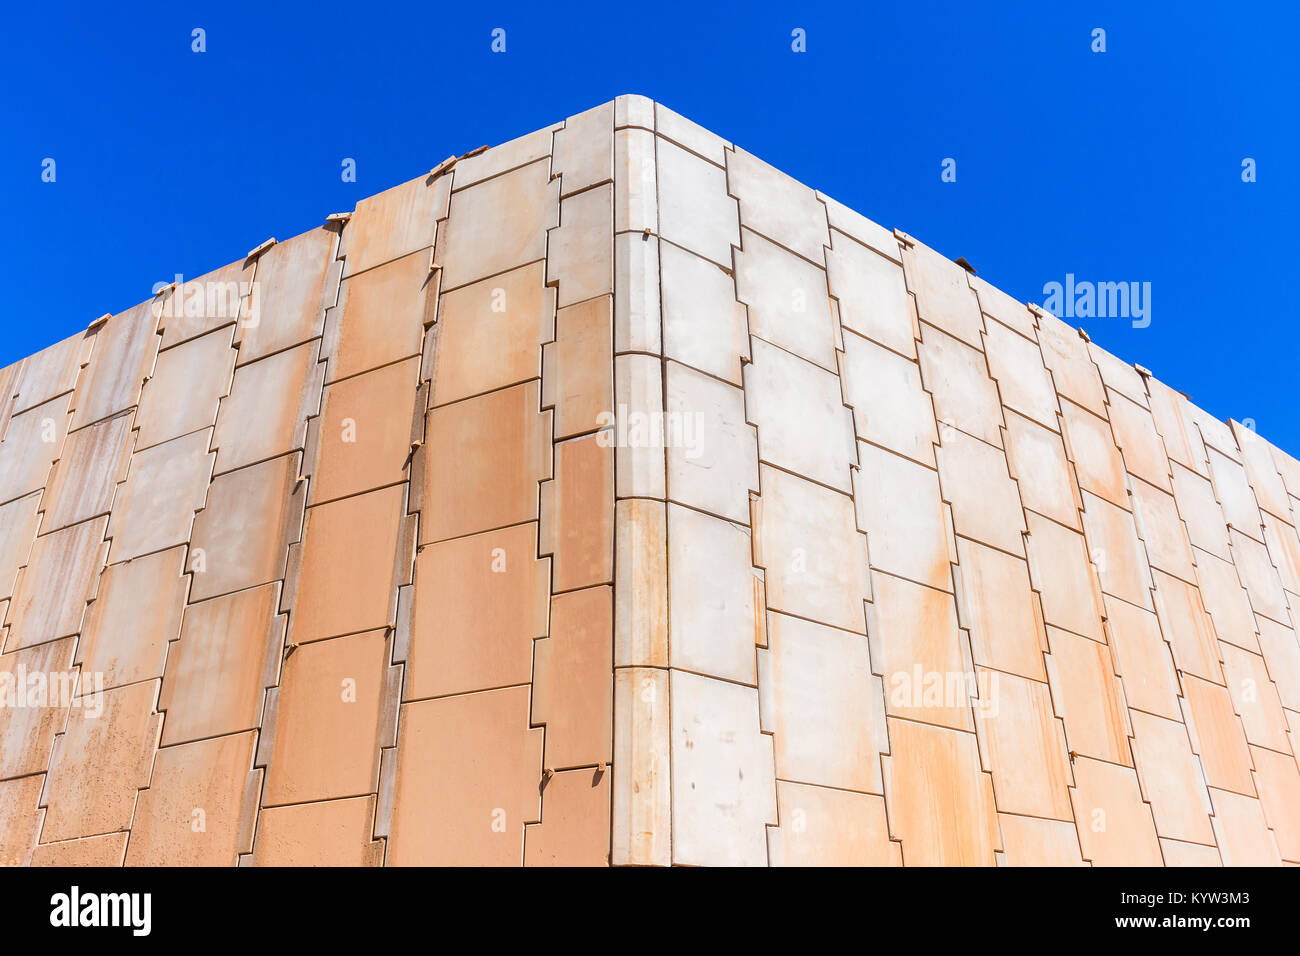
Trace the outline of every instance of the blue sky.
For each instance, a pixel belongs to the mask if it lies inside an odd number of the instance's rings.
[[[268,237],[294,235],[455,153],[509,139],[627,92],[649,95],[887,226],[899,227],[949,256],[966,256],[985,278],[1022,300],[1042,301],[1044,283],[1066,279],[1151,282],[1150,327],[1117,318],[1083,320],[1095,342],[1146,367],[1220,418],[1253,419],[1262,435],[1300,455],[1295,317],[1297,187],[1297,4],[1277,2],[1242,5],[996,3],[607,3],[260,3],[141,4],[95,10],[55,3],[14,7],[0,41],[0,170],[6,217],[0,244],[10,277],[0,316],[0,367],[147,297],[155,281],[195,276],[233,260]],[[507,30],[507,53],[489,51],[495,27]],[[343,157],[356,158],[357,183],[339,177]],[[206,30],[207,53],[191,52],[193,28]],[[1240,180],[1245,157],[1257,160],[1257,183]],[[1091,52],[1093,28],[1106,29],[1106,53]],[[790,51],[794,28],[806,30],[807,53]],[[941,182],[941,162],[956,159],[957,182]],[[46,157],[56,160],[56,182],[40,181]]]

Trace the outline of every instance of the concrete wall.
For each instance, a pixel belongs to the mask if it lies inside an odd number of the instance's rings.
[[[1169,388],[901,232],[889,232],[646,98],[629,95],[360,202],[354,212],[159,296],[0,372],[0,671],[31,690],[0,709],[0,862],[91,864],[1219,864],[1300,862],[1300,651],[1291,610],[1300,600],[1300,464],[1239,425],[1219,423]]]

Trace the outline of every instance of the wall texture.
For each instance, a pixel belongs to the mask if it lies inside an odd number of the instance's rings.
[[[1238,424],[1217,422],[1167,386],[900,232],[889,232],[648,99],[630,95],[488,151],[476,151],[357,205],[357,210],[103,320],[0,374],[0,862],[15,864],[759,864],[1300,864],[1300,654],[1292,608],[1300,609],[1300,464]]]

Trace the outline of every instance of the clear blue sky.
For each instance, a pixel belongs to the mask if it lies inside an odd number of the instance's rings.
[[[0,315],[0,367],[147,297],[155,281],[201,274],[240,256],[271,235],[286,239],[457,152],[510,139],[626,92],[649,95],[885,225],[901,228],[952,257],[965,256],[985,278],[1021,299],[1043,301],[1043,285],[1073,272],[1080,280],[1152,282],[1151,326],[1136,330],[1123,318],[1085,321],[1094,340],[1127,360],[1140,362],[1218,417],[1253,418],[1261,433],[1298,455],[1296,294],[1297,150],[1297,4],[1280,2],[1237,4],[883,2],[718,4],[661,2],[426,3],[162,3],[82,9],[57,3],[11,6],[0,42],[0,171],[6,216],[0,244],[9,277]],[[504,56],[488,49],[494,27],[508,31]],[[342,158],[357,159],[358,182],[341,182]],[[1091,53],[1091,30],[1107,30],[1107,53]],[[1240,181],[1244,157],[1258,161],[1258,182]],[[207,53],[190,52],[194,27],[206,29]],[[941,183],[940,163],[957,159],[957,182]],[[791,53],[791,30],[807,32],[807,53]],[[40,181],[44,158],[56,159],[57,182]]]

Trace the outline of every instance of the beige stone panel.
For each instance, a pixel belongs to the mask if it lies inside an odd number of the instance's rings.
[[[982,348],[983,321],[978,300],[968,281],[968,271],[924,244],[916,243],[904,246],[903,261],[909,288],[915,295],[917,311],[920,319],[943,330],[977,349]]]
[[[1149,407],[1146,387],[1144,378],[1131,363],[1127,363],[1091,342],[1087,347],[1090,358],[1097,366],[1104,385],[1109,389],[1125,396],[1131,401],[1145,408]]]
[[[1131,717],[1133,728],[1133,750],[1144,799],[1150,803],[1157,830],[1161,836],[1205,844],[1215,844],[1209,818],[1209,802],[1200,767],[1192,751],[1185,726],[1181,723],[1134,711]]]
[[[741,223],[811,261],[822,263],[823,247],[830,244],[825,207],[818,201],[814,191],[742,149],[736,148],[726,156],[729,191],[739,199]]]
[[[10,651],[71,635],[80,631],[86,603],[94,593],[97,579],[104,562],[105,551],[104,536],[108,523],[107,517],[96,519],[36,538],[27,566],[19,576],[7,613],[8,634],[3,649]]]
[[[1056,391],[1085,409],[1105,417],[1105,392],[1099,373],[1088,352],[1086,343],[1077,331],[1051,315],[1040,314],[1038,336],[1045,364],[1052,373]]]
[[[850,466],[856,463],[855,441],[851,413],[845,408],[838,376],[760,339],[754,339],[753,362],[745,368],[745,396],[748,416],[757,426],[759,455],[762,460],[847,493],[851,491]]]
[[[832,247],[825,253],[830,293],[838,300],[840,320],[844,327],[909,358],[916,357],[914,308],[908,293],[903,271],[897,263],[849,239],[839,231],[832,233]],[[898,246],[895,241],[893,247],[896,258]]]
[[[1256,791],[1251,775],[1252,762],[1241,720],[1236,714],[1227,688],[1184,674],[1183,689],[1187,705],[1187,724],[1193,747],[1200,759],[1207,783],[1212,786],[1254,796]]]
[[[914,866],[993,866],[999,841],[994,800],[989,777],[982,772],[975,734],[890,718],[888,726],[892,755],[885,759],[886,802],[889,809],[891,834],[902,841],[903,864]]]
[[[1051,654],[1048,658],[1048,672],[1055,708],[1062,718],[1069,747],[1075,753],[1127,766],[1133,766],[1128,743],[1129,729],[1125,698],[1115,674],[1110,651],[1106,645],[1049,627],[1048,636]]]
[[[1161,436],[1170,460],[1203,475],[1204,464],[1193,451],[1193,437],[1199,442],[1199,436],[1189,435],[1181,407],[1187,400],[1167,385],[1154,378],[1148,378],[1149,402],[1156,428]]]
[[[41,533],[47,533],[95,517],[108,514],[112,506],[116,483],[125,478],[127,461],[131,453],[132,416],[128,413],[123,413],[71,433],[66,439],[59,459],[50,473],[42,503]]]
[[[614,409],[613,386],[612,304],[610,296],[601,296],[579,304],[560,309],[556,316],[556,341],[545,347],[542,386],[543,407],[554,407],[554,438],[561,439],[589,432],[609,422]]]
[[[524,842],[524,866],[578,867],[607,866],[610,859],[610,772],[582,769],[557,773],[547,781],[543,789],[541,823],[526,827]]]
[[[1170,644],[1174,653],[1175,664],[1178,669],[1217,683],[1223,682],[1217,639],[1212,622],[1205,610],[1199,588],[1154,569],[1153,577],[1156,584],[1155,603],[1163,634]]]
[[[1068,401],[1061,402],[1063,430],[1069,456],[1074,465],[1080,488],[1099,496],[1120,508],[1129,508],[1125,479],[1124,465],[1107,421]]]
[[[858,527],[867,532],[867,545],[872,567],[940,589],[950,590],[952,586],[950,565],[953,555],[948,519],[941,500],[939,478],[936,472],[871,445],[859,443],[860,469],[854,473],[855,496],[854,503]]]
[[[219,400],[227,393],[236,356],[232,347],[233,328],[224,328],[188,341],[177,347],[159,354],[152,376],[145,385],[134,423],[138,430],[136,449],[142,449],[212,425],[216,422]]]
[[[554,135],[552,174],[561,174],[564,196],[614,178],[613,159],[614,103],[610,101],[567,119],[562,129],[557,130]]]
[[[319,342],[313,341],[240,367],[235,371],[229,395],[221,401],[212,442],[217,455],[215,470],[217,474],[269,459],[303,447],[308,416],[317,414],[321,397],[317,365]]]
[[[1189,401],[1183,404],[1184,416],[1188,424],[1189,432],[1199,433],[1208,456],[1209,450],[1214,449],[1234,462],[1241,463],[1241,457],[1236,441],[1228,424],[1216,418]]]
[[[628,499],[616,503],[615,574],[615,665],[620,667],[637,665],[668,666],[668,584],[670,572],[680,565],[670,560],[667,548],[667,516],[665,503],[646,499]],[[702,606],[683,601],[690,614],[688,621],[707,620],[719,609],[725,615],[728,603],[716,600],[722,588],[717,586],[719,549],[711,541],[687,542],[680,550],[685,553],[685,578],[674,589],[679,599],[692,588],[709,587],[710,599]],[[746,548],[742,556],[752,593],[757,587],[752,571],[748,536],[741,542]],[[707,561],[708,573],[693,572],[690,560]],[[680,649],[683,634],[674,627]],[[715,524],[722,529],[731,527],[719,521]],[[722,567],[735,571],[731,561]]]
[[[148,790],[141,791],[134,818],[126,859],[127,866],[233,866],[238,860],[246,783],[257,736],[253,731],[159,749]]]
[[[882,226],[819,191],[817,196],[825,206],[829,227],[852,238],[897,263],[901,263],[901,252],[899,243],[893,231]]]
[[[17,500],[0,506],[0,599],[6,599],[13,595],[18,569],[26,563],[34,541],[40,517],[38,510],[41,496],[39,492]]]
[[[1284,588],[1292,594],[1300,595],[1300,537],[1294,527],[1264,511],[1265,540],[1269,552],[1276,566]]]
[[[1289,861],[1300,861],[1300,770],[1294,760],[1270,750],[1252,747],[1251,751],[1263,812],[1269,827],[1272,831],[1282,857]]]
[[[1036,342],[1036,322],[1027,305],[997,288],[987,281],[972,273],[968,275],[968,283],[975,292],[982,312],[1008,328],[1012,329],[1032,342]],[[986,338],[995,330],[986,323]]]
[[[1282,862],[1275,839],[1266,822],[1262,805],[1259,800],[1226,791],[1210,790],[1215,812],[1213,819],[1214,831],[1222,857],[1224,866],[1280,866]]]
[[[118,867],[122,865],[123,856],[129,834],[125,831],[65,841],[61,841],[37,846],[32,857],[31,865],[41,867]]]
[[[647,100],[646,110],[653,109],[653,121],[651,125],[660,135],[694,153],[720,165],[724,165],[726,161],[724,150],[732,145],[715,134],[658,103],[651,103]]]
[[[554,134],[562,129],[563,124],[555,124],[516,138],[471,157],[464,157],[454,165],[454,186],[458,190],[549,156],[552,150]],[[439,182],[445,181],[448,177],[443,177]]]
[[[15,398],[11,411],[12,416],[17,417],[21,412],[46,403],[56,397],[72,392],[76,386],[81,367],[93,351],[94,346],[100,341],[94,334],[79,332],[24,359],[20,370],[13,383]]]
[[[776,774],[780,779],[847,790],[883,793],[878,753],[887,750],[881,688],[871,673],[867,641],[863,636],[780,614],[772,614],[769,623],[771,690],[764,690],[772,702]]]
[[[1250,603],[1255,612],[1276,621],[1286,623],[1290,622],[1288,602],[1278,573],[1265,546],[1259,542],[1238,532],[1237,528],[1231,528],[1230,536],[1234,561]]]
[[[1072,820],[1068,789],[1072,781],[1068,752],[1062,727],[1054,713],[1048,684],[998,672],[980,670],[979,675],[981,702],[975,709],[975,727],[990,770],[997,807],[1001,811],[1059,820]]]
[[[1164,570],[1187,582],[1195,580],[1192,551],[1173,496],[1137,479],[1131,483],[1133,493],[1132,500],[1136,522],[1151,567]]]
[[[278,584],[269,584],[188,606],[178,642],[170,649],[158,707],[166,712],[161,743],[165,746],[259,728],[265,687],[273,683],[279,673],[278,660],[282,648],[284,623],[276,614],[280,590]]]
[[[1095,866],[1161,866],[1162,858],[1150,807],[1144,802],[1135,771],[1130,768],[1079,756],[1074,763],[1075,786],[1071,795],[1083,857]]]
[[[674,362],[666,366],[666,406],[669,426],[675,424],[678,435],[667,434],[667,493],[672,500],[741,523],[748,523],[748,492],[758,488],[758,452],[754,429],[745,421],[744,392]]]
[[[378,368],[404,358],[420,354],[424,327],[432,321],[435,281],[429,270],[427,252],[418,252],[345,280],[341,284],[337,308],[331,311],[331,324],[322,351],[330,356],[329,379],[335,381]]]
[[[1255,621],[1247,594],[1240,581],[1236,567],[1227,561],[1222,561],[1209,554],[1196,552],[1197,576],[1204,605],[1211,616],[1214,628],[1220,642],[1234,645],[1255,652],[1259,651]]]
[[[902,866],[901,845],[890,840],[884,797],[779,781],[776,785],[779,814],[782,826],[769,830],[769,856],[771,865],[799,867],[816,866]]]
[[[1102,608],[1083,536],[1030,512],[1027,516],[1029,529],[1027,544],[1031,580],[1035,589],[1040,592],[1045,622],[1097,640],[1103,640],[1101,621]]]
[[[933,446],[938,443],[932,399],[922,386],[919,367],[916,363],[855,335],[845,335],[841,379],[845,400],[851,407],[857,437],[887,448],[899,454],[932,466],[935,462]]]
[[[1229,560],[1228,533],[1222,512],[1215,498],[1213,489],[1209,481],[1178,465],[1172,465],[1174,493],[1179,512],[1185,523],[1191,544],[1224,560]]]
[[[1163,491],[1172,492],[1170,473],[1171,467],[1151,414],[1147,409],[1115,392],[1110,392],[1108,410],[1111,428],[1117,445],[1121,450],[1126,470]]]
[[[71,695],[78,689],[78,674],[73,665],[74,638],[60,640],[0,655],[0,779],[44,772],[48,767],[55,734],[63,730]]]
[[[748,306],[749,328],[751,334],[831,371],[836,369],[834,325],[830,310],[825,271],[747,229],[743,233],[743,247],[736,255],[736,298]]]
[[[614,193],[614,229],[616,234],[630,230],[643,233],[646,228],[653,234],[658,232],[657,186],[654,134],[645,129],[623,129],[613,133],[614,155],[613,161]]]
[[[1079,837],[1074,823],[999,813],[999,821],[1007,865],[1021,867],[1046,867],[1087,866],[1082,858]]]
[[[287,543],[299,539],[305,486],[296,484],[300,456],[287,455],[216,477],[208,489],[207,506],[194,520],[188,569],[193,572],[190,599],[195,601],[284,578]]]
[[[376,797],[366,796],[265,809],[259,814],[253,863],[258,866],[379,866],[383,864],[384,842],[372,838]]]
[[[0,443],[0,501],[10,501],[24,496],[45,486],[51,467],[60,455],[70,419],[68,414],[71,396],[64,395],[12,417]]]
[[[263,802],[267,806],[363,795],[375,791],[380,761],[379,733],[389,655],[385,631],[370,632],[298,647],[283,663],[275,728],[274,750],[267,772]]]
[[[872,664],[883,673],[886,714],[966,730],[972,730],[971,699],[974,693],[974,679],[962,650],[952,595],[887,575],[876,575],[869,630]]]
[[[101,674],[105,687],[109,688],[162,676],[169,644],[180,636],[188,585],[184,572],[185,548],[179,547],[106,568],[99,581],[97,598],[90,606],[84,619],[83,636],[78,648],[78,659],[87,674]]]
[[[1292,753],[1287,731],[1288,727],[1275,686],[1270,678],[1262,657],[1234,646],[1220,643],[1226,684],[1236,711],[1241,717],[1247,739],[1252,744],[1284,753]]]
[[[405,481],[412,448],[410,440],[412,417],[415,413],[420,359],[412,358],[325,387],[319,427],[318,457],[310,486],[310,504],[325,502]]]
[[[93,333],[94,341],[89,362],[78,378],[73,401],[73,413],[70,429],[76,429],[124,410],[138,403],[144,378],[152,367],[158,346],[157,323],[158,299],[152,299],[110,318]]]
[[[551,413],[539,411],[539,384],[531,382],[430,411],[427,417],[423,501],[430,505],[423,510],[420,536],[423,543],[537,519],[538,481],[551,477]]]
[[[160,348],[164,350],[235,323],[242,315],[246,318],[256,260],[244,258],[184,283],[165,294],[158,325],[162,335]]]
[[[126,482],[117,493],[108,530],[112,540],[108,561],[116,563],[183,543],[190,539],[195,513],[204,508],[215,459],[208,449],[212,434],[211,428],[132,454]]]
[[[1081,530],[1078,492],[1060,436],[1019,415],[1010,412],[1006,415],[1007,429],[1006,453],[1011,474],[1016,480],[1024,506],[1075,530]]]
[[[1300,498],[1300,461],[1284,452],[1275,446],[1269,446],[1274,463],[1281,476],[1289,497],[1293,499]],[[1291,507],[1294,513],[1296,506],[1292,501]]]
[[[550,635],[536,644],[534,653],[532,723],[545,725],[545,767],[555,769],[598,765],[612,760],[613,668],[613,588],[602,586],[555,595],[551,600]]]
[[[1036,680],[1046,680],[1043,658],[1045,635],[1037,600],[1032,593],[1027,563],[1023,560],[966,539],[957,539],[959,583],[958,604],[962,625],[969,629],[974,663]]]
[[[433,242],[435,221],[446,207],[447,179],[431,180],[426,174],[360,201],[344,230],[343,241],[347,274],[351,275],[430,246]],[[462,170],[457,169],[456,174],[459,186]],[[550,138],[546,135],[547,149]]]
[[[1024,554],[1023,533],[1027,528],[1017,484],[1009,475],[1007,461],[1002,451],[960,432],[947,430],[943,435],[937,454],[943,498],[951,503],[956,534],[976,539],[1014,554]]]
[[[38,804],[45,777],[41,774],[22,778],[0,781],[0,867],[21,866],[30,865],[32,855],[37,843],[42,819]]]
[[[1258,616],[1257,621],[1259,629],[1258,639],[1269,675],[1275,683],[1283,705],[1294,710],[1300,710],[1300,643],[1293,628],[1279,624]]]
[[[989,324],[984,337],[984,348],[991,376],[997,383],[1002,403],[1007,407],[1039,423],[1054,429],[1059,427],[1057,423],[1058,401],[1051,378],[1043,362],[1042,355],[1035,341],[1024,337],[997,323]]]
[[[557,306],[564,307],[601,295],[612,294],[614,289],[613,246],[613,187],[611,183],[562,200],[559,225],[550,233],[547,249],[547,284],[558,284]]]
[[[669,679],[667,670],[660,668],[621,668],[615,671],[615,717],[613,783],[612,864],[617,865],[671,865],[672,816]]]
[[[311,508],[305,521],[298,595],[294,605],[292,640],[297,644],[386,626],[391,618],[395,574],[403,519],[404,486],[397,486]]]
[[[609,432],[604,432],[555,445],[554,508],[543,515],[542,536],[553,556],[553,588],[556,592],[613,582],[614,504],[614,451],[608,442]]]
[[[1108,613],[1108,629],[1117,672],[1123,681],[1129,707],[1175,720],[1182,719],[1178,700],[1179,686],[1169,648],[1161,632],[1156,614],[1114,598],[1106,598],[1104,602]]]
[[[777,822],[771,738],[759,732],[758,692],[754,689],[674,670],[670,674],[672,713],[672,859],[675,864],[750,866],[767,864],[766,826]]]
[[[1150,591],[1152,580],[1145,554],[1138,539],[1136,527],[1131,513],[1087,492],[1082,492],[1085,530],[1092,560],[1097,568],[1103,591],[1144,608],[1153,609]]]
[[[920,358],[924,385],[933,395],[935,413],[939,423],[941,439],[950,429],[958,429],[997,447],[1002,447],[1001,427],[1003,422],[997,386],[989,375],[983,353],[928,325],[922,327]]]
[[[1223,866],[1218,848],[1180,841],[1161,839],[1160,844],[1166,867],[1218,867]]]
[[[45,842],[54,842],[129,828],[138,790],[148,786],[162,716],[153,712],[159,681],[141,682],[95,695],[69,708],[66,727],[55,748],[46,785],[47,808],[41,837]]]
[[[667,509],[667,593],[671,639],[671,666],[711,676],[751,685],[755,684],[755,647],[763,626],[764,612],[760,582],[753,571],[751,537],[746,528],[670,503]],[[656,663],[651,656],[631,663]],[[624,551],[619,551],[619,565],[624,562]]]
[[[1285,521],[1292,521],[1291,510],[1286,487],[1277,466],[1272,445],[1253,430],[1233,421],[1230,426],[1238,446],[1248,480],[1259,508]]]
[[[500,275],[471,284],[441,296],[438,309],[437,342],[434,352],[433,405],[441,405],[540,376],[541,346],[555,337],[555,292],[544,285],[544,264],[536,261]]]
[[[333,304],[334,288],[326,283],[336,242],[335,229],[323,226],[273,246],[258,258],[253,292],[245,315],[241,315],[236,338],[239,343],[238,366],[307,341],[322,334],[325,307]]]
[[[657,139],[657,175],[660,234],[664,239],[729,268],[732,256],[731,246],[740,246],[738,205],[728,192],[727,178],[724,170],[662,139]]]
[[[625,233],[615,236],[614,246],[615,264],[615,353],[635,352],[660,353],[662,349],[660,280],[660,253],[671,246],[662,242],[655,236]]]
[[[616,356],[614,368],[615,398],[615,419],[616,493],[619,498],[633,497],[666,498],[666,467],[665,438],[672,434],[676,440],[696,435],[664,427],[664,379],[662,361],[656,356],[632,354]]]
[[[546,231],[556,225],[559,217],[559,183],[549,184],[548,161],[538,161],[452,194],[444,235],[438,240],[443,260],[442,286],[451,289],[546,257]]]
[[[529,729],[529,688],[517,687],[403,705],[399,728],[398,763],[392,824],[387,865],[519,865],[523,862],[524,824],[539,822],[543,729]]]
[[[733,279],[714,263],[670,244],[664,244],[659,253],[662,302],[663,349],[666,356],[691,367],[738,385],[742,385],[742,363],[750,354],[746,306],[736,300],[736,291]]]
[[[406,699],[418,699],[528,683],[532,674],[533,641],[547,635],[550,560],[537,558],[537,525],[532,523],[429,545],[416,556],[414,622],[406,680]]]
[[[1262,540],[1262,519],[1244,469],[1240,464],[1211,448],[1208,452],[1209,464],[1215,492],[1229,527],[1256,540]]]

